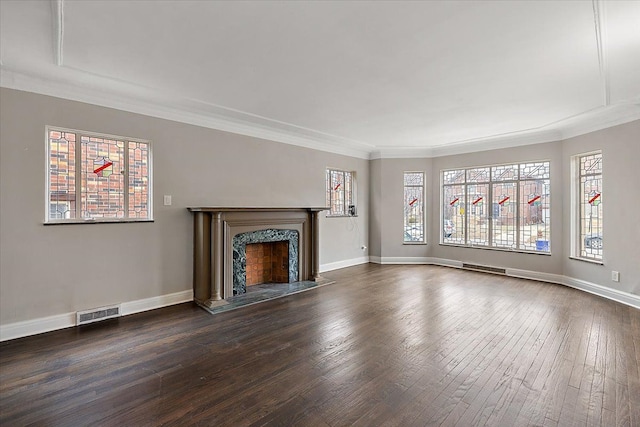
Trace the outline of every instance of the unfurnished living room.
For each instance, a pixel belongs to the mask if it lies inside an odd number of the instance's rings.
[[[0,0],[0,426],[39,426],[640,426],[640,1],[214,1]]]

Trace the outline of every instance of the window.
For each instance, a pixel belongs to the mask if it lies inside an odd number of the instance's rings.
[[[550,162],[532,162],[528,163],[501,165],[442,171],[442,213],[441,242],[447,244],[504,249],[518,251],[550,252]]]
[[[354,172],[343,171],[334,169],[327,169],[326,174],[326,202],[329,209],[327,216],[356,216],[356,211],[354,193],[355,181],[354,176]]]
[[[575,208],[578,220],[574,223],[576,239],[574,239],[573,256],[594,261],[603,261],[603,227],[602,184],[602,152],[594,152],[574,157],[574,169],[576,178],[573,191]]]
[[[47,128],[47,157],[48,161],[46,219],[46,223],[77,222],[89,220],[104,221],[152,220],[151,189],[151,150],[149,142],[85,132],[59,129]]]
[[[425,243],[424,222],[424,172],[404,172],[404,243]]]

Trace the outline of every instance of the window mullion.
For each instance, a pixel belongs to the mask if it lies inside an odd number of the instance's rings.
[[[130,194],[129,189],[129,141],[125,139],[124,144],[124,173],[120,172],[123,177],[124,205],[124,218],[129,218],[129,198]]]
[[[520,218],[521,220],[520,210],[521,206],[520,205],[520,178],[519,175],[516,181],[516,199],[515,203],[516,209],[516,248],[521,250],[520,229]]]
[[[82,179],[82,157],[83,153],[82,148],[82,135],[78,133],[75,133],[75,199],[75,219],[82,219],[81,215],[82,211],[82,190],[83,186]]]

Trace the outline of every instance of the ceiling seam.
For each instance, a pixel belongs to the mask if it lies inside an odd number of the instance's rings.
[[[53,14],[52,18],[54,31],[54,61],[57,66],[63,66],[63,54],[64,32],[64,0],[52,0],[51,5],[52,3]]]
[[[603,0],[592,0],[594,19],[595,33],[599,64],[600,74],[602,81],[603,102],[605,107],[610,105],[610,87],[609,76],[606,52],[606,27],[605,6]]]

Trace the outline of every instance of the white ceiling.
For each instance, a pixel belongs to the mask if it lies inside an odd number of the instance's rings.
[[[66,98],[361,157],[430,156],[554,140],[640,118],[640,1],[554,1],[296,2],[256,1],[230,2],[196,1],[1,1],[0,52],[2,86]]]

